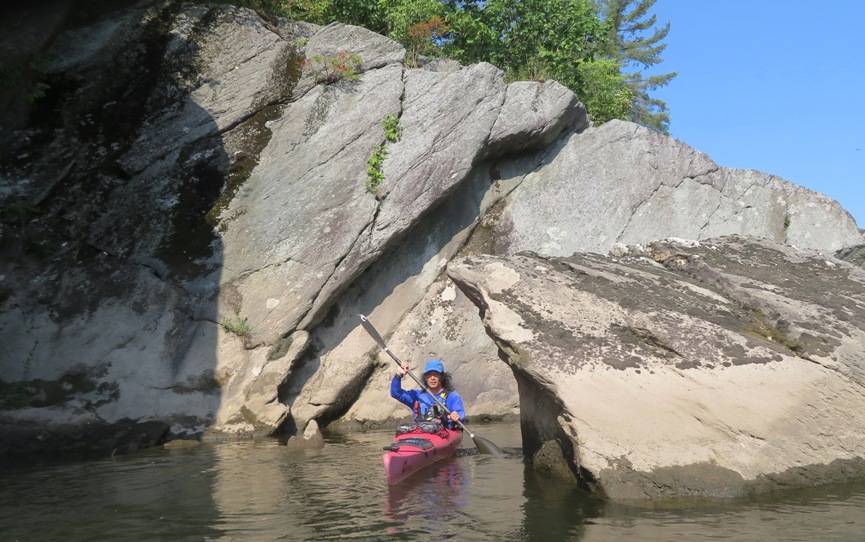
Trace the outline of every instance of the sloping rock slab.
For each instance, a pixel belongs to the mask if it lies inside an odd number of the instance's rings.
[[[831,198],[766,173],[720,167],[705,154],[685,144],[634,123],[613,120],[570,137],[560,150],[542,167],[528,175],[511,197],[496,229],[496,251],[510,253],[531,250],[547,256],[567,256],[577,251],[606,252],[613,243],[644,243],[673,236],[700,240],[729,235],[759,236],[801,248],[833,251],[865,242],[853,217]]]
[[[583,487],[615,500],[677,497],[733,497],[790,486],[812,485],[865,475],[865,387],[865,275],[860,268],[826,256],[752,238],[729,237],[702,243],[662,242],[643,247],[616,247],[618,258],[580,253],[565,259],[549,259],[526,253],[508,257],[474,256],[450,262],[447,274],[479,307],[486,330],[516,374],[519,387],[524,450],[536,467],[574,477]]]

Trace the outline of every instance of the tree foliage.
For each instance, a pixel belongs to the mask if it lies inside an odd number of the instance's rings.
[[[573,90],[586,106],[590,116],[597,125],[613,118],[628,119],[629,105],[633,97],[620,71],[621,64],[613,59],[604,58],[611,29],[610,23],[601,18],[596,4],[590,0],[486,0],[458,2],[458,9],[450,13],[451,40],[445,43],[446,54],[464,62],[488,61],[504,69],[509,80],[538,80],[553,79]]]
[[[413,65],[417,64],[419,56],[436,56],[441,52],[439,44],[444,41],[449,33],[450,29],[449,25],[439,16],[434,16],[427,21],[413,24],[408,27],[406,35],[401,42],[407,47],[408,58],[407,62]]]
[[[634,103],[634,92],[627,86],[621,71],[621,65],[615,59],[601,59],[590,62],[581,63],[578,67],[578,74],[582,91],[582,100],[595,124],[600,124],[613,119],[627,119]]]
[[[468,9],[470,2],[464,3],[459,17],[452,20],[453,40],[446,46],[459,60],[470,62],[486,61],[505,69],[511,79],[518,79],[539,75],[554,79],[574,90],[579,88],[578,65],[592,61],[600,51],[599,46],[606,33],[606,28],[597,15],[594,5],[589,0],[487,0],[482,3],[473,1],[473,9]]]
[[[655,0],[238,0],[234,3],[250,6],[273,16],[282,16],[322,24],[338,21],[361,26],[388,36],[406,46],[409,64],[415,64],[420,57],[449,56],[464,63],[489,62],[503,69],[509,81],[530,79],[537,80],[553,79],[573,90],[586,106],[593,121],[598,124],[614,118],[629,119],[665,132],[669,122],[666,104],[649,96],[649,92],[667,83],[675,74],[644,77],[641,71],[625,72],[637,66],[647,68],[661,62],[660,55],[666,45],[660,43],[667,35],[669,24],[646,37],[642,35],[656,24],[656,16],[646,17]]]
[[[409,37],[411,27],[420,24],[428,24],[435,19],[442,23],[446,14],[444,5],[438,0],[377,0],[383,18],[386,22],[387,27],[386,32],[388,36],[401,43],[406,44]],[[427,42],[432,43],[433,38],[431,33],[427,38]]]
[[[656,98],[651,97],[649,93],[669,83],[677,74],[674,72],[645,76],[642,70],[649,69],[663,61],[661,54],[667,46],[663,42],[670,30],[669,21],[662,27],[656,29],[657,15],[648,15],[656,0],[601,0],[602,16],[609,23],[605,54],[608,58],[617,60],[623,67],[623,74],[627,85],[633,95],[633,104],[627,116],[629,120],[655,129],[663,133],[669,133],[669,113],[664,102]]]

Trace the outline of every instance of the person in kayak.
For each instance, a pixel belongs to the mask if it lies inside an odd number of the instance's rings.
[[[425,420],[440,419],[450,428],[459,428],[457,422],[466,418],[462,399],[452,388],[449,374],[445,373],[443,363],[439,360],[431,359],[426,362],[423,378],[429,391],[446,407],[450,414],[439,413],[440,409],[431,395],[423,390],[416,389],[406,390],[402,389],[401,380],[408,372],[408,364],[399,366],[391,384],[391,396],[413,409],[416,420]]]

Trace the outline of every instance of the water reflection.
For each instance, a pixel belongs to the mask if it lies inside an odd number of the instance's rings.
[[[672,540],[703,540],[723,538],[744,542],[764,542],[768,541],[807,542],[822,541],[849,542],[865,540],[865,482],[855,482],[840,485],[801,489],[731,501],[723,500],[683,503],[659,503],[640,506],[606,505],[603,520],[587,529],[581,542],[637,539],[653,542]]]
[[[224,540],[245,539],[249,540],[264,539],[271,533],[283,531],[285,524],[300,523],[299,508],[290,506],[290,496],[301,489],[285,471],[282,456],[284,449],[271,442],[248,443],[225,443],[213,447],[216,460],[213,466],[213,499],[219,514],[219,525]]]
[[[0,529],[4,540],[199,540],[220,534],[213,526],[218,516],[211,498],[213,455],[207,448],[198,450],[151,451],[134,456],[69,463],[42,464],[28,467],[3,470],[0,494]]]
[[[601,517],[605,511],[605,503],[594,498],[570,484],[551,480],[527,465],[524,474],[524,489],[525,503],[523,507],[524,517],[524,525],[518,537],[522,540],[582,540],[585,534],[586,526],[592,524],[594,519]]]
[[[458,510],[466,506],[465,484],[467,479],[457,458],[452,457],[441,461],[408,478],[402,483],[388,487],[384,510],[385,517],[394,521],[404,521],[413,516],[418,516],[422,519],[446,519],[450,516],[455,516]],[[444,517],[439,510],[444,512]]]
[[[382,447],[392,439],[391,431],[329,437],[325,449],[312,453],[294,452],[275,442],[212,444],[184,450],[151,450],[137,455],[104,460],[46,464],[14,469],[0,465],[0,529],[4,540],[63,540],[69,542],[98,540],[297,541],[357,539],[366,540],[598,541],[699,541],[721,539],[741,541],[861,541],[865,532],[865,484],[849,484],[747,500],[634,506],[601,503],[569,485],[550,480],[526,467],[515,443],[507,434],[496,435],[497,427],[483,429],[507,453],[505,458],[478,455],[471,446],[394,486],[387,486],[381,461]]]
[[[468,477],[463,471],[463,467],[457,458],[451,457],[420,471],[399,484],[387,487],[387,494],[384,506],[384,519],[395,524],[387,529],[388,534],[405,533],[417,528],[434,531],[436,525],[452,521],[459,517],[468,502],[465,487]]]

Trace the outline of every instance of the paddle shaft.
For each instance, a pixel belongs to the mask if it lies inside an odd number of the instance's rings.
[[[389,349],[381,336],[365,316],[359,314],[362,325],[367,332],[384,351],[401,367],[405,364]],[[410,370],[406,369],[407,374],[427,393],[431,396],[437,405],[449,415],[450,411],[428,388],[424,383],[413,374]],[[459,419],[455,422],[474,439],[476,437],[472,433]]]

